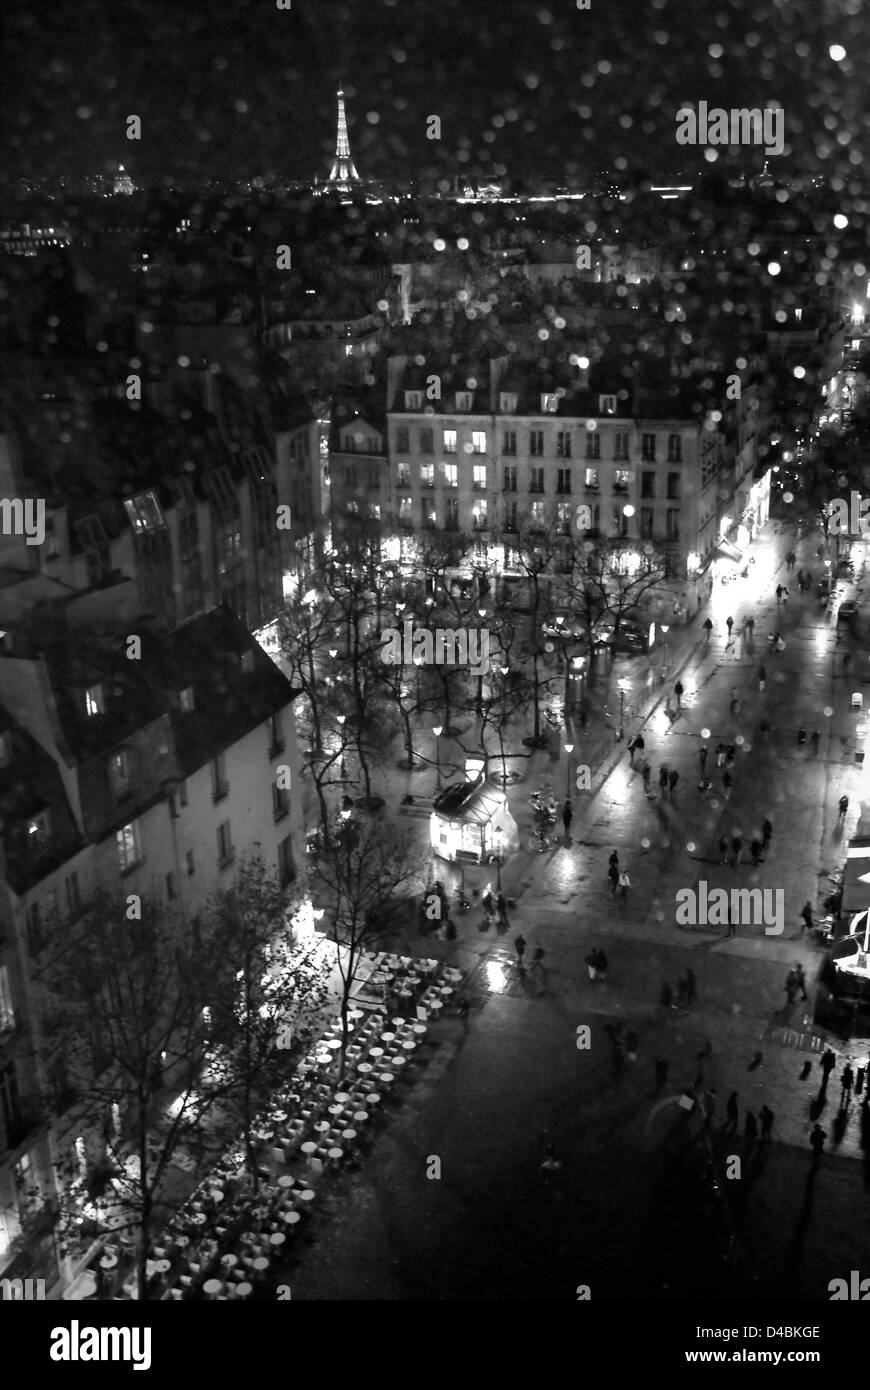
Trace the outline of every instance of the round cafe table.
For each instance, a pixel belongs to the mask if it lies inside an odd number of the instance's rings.
[[[288,1117],[286,1112],[280,1110],[273,1112],[272,1119],[277,1123],[283,1123]]]
[[[367,1105],[374,1106],[380,1103],[382,1097],[377,1093],[372,1091],[365,1099]]]
[[[286,1240],[286,1235],[281,1232],[275,1232],[270,1237],[270,1244],[278,1251],[285,1242]]]
[[[291,1227],[300,1222],[301,1218],[298,1212],[294,1210],[283,1214],[282,1219],[286,1225]]]
[[[416,1041],[409,1039],[402,1043],[403,1050],[408,1053],[412,1052],[416,1049],[417,1045]]]
[[[396,1036],[395,1032],[391,1031],[386,1031],[381,1034],[381,1038],[383,1042],[390,1043],[394,1041]]]
[[[154,1261],[154,1271],[159,1275],[163,1275],[169,1272],[171,1268],[171,1263],[167,1258],[162,1258]]]
[[[335,1099],[338,1104],[343,1105],[349,1101],[350,1097],[348,1093],[340,1092],[336,1094]]]
[[[347,1128],[342,1131],[342,1137],[346,1142],[351,1143],[354,1141],[357,1136],[357,1131],[352,1128]]]
[[[356,1021],[364,1016],[364,1011],[359,1009],[351,1009],[348,1013],[348,1017],[352,1020]]]
[[[310,1156],[316,1152],[317,1144],[313,1141],[310,1140],[305,1142],[301,1145],[301,1152],[307,1156]]]
[[[190,1238],[183,1234],[175,1236],[174,1240],[177,1247],[180,1251],[187,1249],[190,1243]]]
[[[329,1113],[334,1116],[340,1116],[343,1110],[343,1105],[337,1102],[329,1107]]]
[[[228,1269],[234,1268],[238,1262],[238,1257],[234,1254],[228,1253],[222,1256],[221,1261],[222,1266]]]
[[[455,990],[450,986],[441,986],[437,988],[439,993],[445,1000],[451,997]]]
[[[270,1262],[266,1257],[261,1256],[254,1259],[252,1264],[252,1268],[259,1273],[264,1273],[268,1270]]]
[[[100,1265],[103,1270],[110,1270],[116,1268],[119,1262],[117,1255],[111,1255],[105,1254],[100,1260]]]
[[[397,1028],[401,1028],[407,1020],[402,1016],[394,1016],[391,1021],[393,1025]]]
[[[427,1029],[424,1024],[417,1022],[412,1025],[412,1030],[414,1034],[421,1037],[427,1033]]]
[[[367,1062],[359,1063],[357,1070],[361,1073],[366,1076],[372,1072],[373,1068],[372,1064]]]
[[[395,1070],[400,1070],[405,1066],[409,1059],[410,1058],[403,1053],[391,1057],[389,1061],[389,1066]]]
[[[315,1194],[313,1190],[309,1189],[303,1189],[299,1194],[299,1200],[309,1203],[315,1199]]]
[[[219,1203],[223,1201],[225,1196],[224,1190],[217,1188],[212,1188],[209,1192],[209,1196],[215,1203]]]
[[[384,1051],[383,1047],[377,1046],[369,1049],[369,1056],[376,1059],[380,1058],[384,1055]]]
[[[353,1119],[356,1124],[360,1125],[364,1125],[368,1119],[368,1112],[360,1110],[353,1113]]]
[[[340,1038],[328,1038],[325,1043],[326,1048],[333,1050],[337,1050],[341,1048],[342,1044]]]
[[[280,1188],[287,1189],[291,1188],[294,1184],[295,1179],[290,1174],[282,1174],[278,1180],[278,1185]]]
[[[193,1212],[189,1214],[189,1220],[196,1225],[203,1225],[206,1221],[206,1217],[204,1213],[200,1212]]]
[[[394,1080],[394,1075],[391,1073],[382,1073],[378,1078],[380,1082],[388,1086],[392,1084]]]
[[[207,1297],[214,1298],[220,1290],[222,1286],[222,1280],[213,1278],[206,1281],[202,1288]]]
[[[252,1285],[248,1282],[240,1282],[237,1286],[235,1292],[237,1298],[247,1298],[252,1293]]]
[[[317,1122],[314,1127],[316,1132],[322,1135],[327,1133],[331,1127],[329,1122],[323,1120]]]
[[[342,1147],[334,1146],[329,1148],[328,1153],[329,1159],[336,1162],[344,1157]]]

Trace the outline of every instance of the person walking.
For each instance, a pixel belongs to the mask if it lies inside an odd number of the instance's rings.
[[[823,1083],[822,1090],[826,1089],[829,1081],[831,1071],[836,1067],[836,1055],[830,1048],[826,1048],[820,1061],[820,1066],[823,1072]]]
[[[805,972],[802,964],[797,963],[795,967],[795,973],[796,985],[801,991],[801,999],[807,1001],[806,982]]]
[[[763,860],[762,850],[763,848],[761,843],[757,838],[753,838],[750,845],[752,862],[753,866],[757,867]]]
[[[764,693],[766,682],[766,669],[764,665],[759,668],[758,677],[758,689],[760,693]]]
[[[619,869],[616,864],[611,863],[608,869],[608,877],[611,888],[611,893],[615,896],[619,881]]]
[[[708,755],[709,750],[707,744],[702,744],[699,750],[699,760],[702,779],[705,773]]]
[[[843,658],[843,675],[847,678],[850,671],[852,658],[850,654],[846,653]]]
[[[713,624],[709,616],[704,622],[703,627],[705,631],[705,642],[709,643],[713,628]]]
[[[827,1134],[817,1122],[810,1133],[809,1142],[814,1152],[813,1169],[819,1168],[821,1158],[827,1138]]]
[[[739,1114],[738,1093],[733,1090],[728,1097],[726,1104],[726,1118],[722,1128],[722,1133],[736,1133],[739,1123]]]
[[[855,1087],[855,1093],[856,1097],[863,1092],[867,1071],[866,1065],[857,1068],[856,1072]]]
[[[849,799],[847,795],[842,795],[839,801],[839,819],[844,819],[848,811],[849,803]]]
[[[726,766],[730,768],[734,763],[736,756],[736,744],[729,744],[726,749]]]
[[[732,867],[736,868],[739,864],[741,859],[743,843],[741,836],[737,835],[732,838],[731,844],[732,856]]]
[[[660,1056],[657,1056],[654,1063],[655,1075],[655,1092],[657,1095],[667,1083],[668,1077],[668,1064],[666,1060]]]
[[[739,709],[739,700],[736,698],[732,698],[729,708],[731,716],[735,718],[738,713]]]
[[[801,916],[803,920],[803,924],[801,930],[801,935],[805,929],[811,931],[814,929],[814,925],[811,902],[808,900],[805,904],[801,912]]]
[[[772,824],[769,818],[765,818],[762,827],[762,840],[765,856],[768,852],[772,837]]]
[[[851,1065],[847,1063],[841,1075],[841,1108],[847,1107],[850,1102],[854,1081],[854,1073]]]
[[[781,603],[783,588],[781,584],[778,584],[775,591],[776,595],[776,600],[778,606]]]
[[[687,968],[685,975],[686,1002],[689,1007],[694,1006],[697,1000],[697,992],[696,979],[691,968]]]
[[[726,800],[730,796],[730,792],[733,785],[733,777],[730,771],[726,768],[723,775],[722,780],[725,798]]]
[[[610,867],[616,866],[618,870],[619,858],[618,851],[615,850],[610,854],[608,863]]]
[[[625,1045],[626,1055],[629,1061],[636,1064],[639,1041],[639,1037],[635,1030],[628,1030],[625,1035]]]
[[[659,782],[660,790],[662,794],[667,790],[668,784],[669,770],[666,764],[661,766],[659,777]]]
[[[761,1121],[761,1141],[763,1145],[771,1143],[772,1129],[775,1118],[774,1112],[765,1104],[760,1108],[759,1117]]]
[[[649,794],[649,790],[651,774],[651,764],[647,761],[644,765],[642,775],[644,790],[647,795]]]
[[[784,987],[787,997],[787,1002],[790,1007],[794,1004],[797,990],[797,979],[795,970],[793,969],[788,973]]]
[[[812,751],[814,756],[818,755],[820,739],[820,734],[818,730],[814,730],[811,735],[811,740]]]
[[[669,772],[668,784],[672,799],[673,795],[679,780],[679,773],[675,768]]]
[[[754,636],[754,632],[755,622],[754,618],[751,617],[747,619],[746,626],[749,629],[750,639],[751,641]]]
[[[630,877],[627,871],[623,869],[619,874],[619,880],[618,895],[621,901],[626,902],[631,885]]]
[[[768,737],[770,729],[770,722],[765,718],[760,721],[759,730],[762,736],[766,741]]]
[[[515,939],[515,948],[517,959],[517,969],[522,975],[525,971],[524,962],[524,955],[526,947],[526,940],[520,933]]]
[[[570,840],[571,825],[573,817],[573,810],[570,798],[565,801],[562,814],[563,825],[565,838]]]
[[[598,977],[604,984],[606,981],[606,976],[608,968],[608,959],[602,949],[598,948],[595,953],[596,959],[596,969],[598,973]]]
[[[787,606],[789,597],[789,589],[787,586],[783,586],[782,595],[782,599],[783,605]]]
[[[717,745],[716,754],[716,765],[718,769],[724,766],[726,757],[726,748],[723,742],[721,742]]]
[[[748,1157],[758,1137],[758,1124],[753,1112],[747,1110],[744,1130],[745,1148]]]
[[[728,858],[729,844],[727,837],[721,836],[718,843],[719,853],[719,863],[722,864],[726,863]]]
[[[728,632],[729,642],[732,635],[732,630],[734,625],[734,621],[733,617],[729,616],[726,621],[726,625]]]
[[[501,893],[499,893],[496,900],[497,906],[497,925],[505,929],[509,926],[507,912],[507,902],[505,896]]]
[[[677,681],[674,687],[674,692],[676,696],[678,711],[681,707],[681,702],[684,688],[681,682]]]

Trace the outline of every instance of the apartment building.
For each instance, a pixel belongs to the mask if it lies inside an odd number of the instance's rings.
[[[289,891],[304,861],[301,786],[293,716],[295,691],[234,614],[224,607],[192,619],[168,633],[157,628],[94,628],[86,598],[43,613],[37,630],[7,632],[0,660],[0,798],[3,813],[0,907],[0,1271],[24,1277],[56,1278],[50,1216],[58,1162],[98,1163],[105,1144],[100,1133],[84,1132],[76,1117],[74,1086],[59,1062],[48,1072],[39,1054],[40,1018],[32,983],[53,932],[80,914],[97,885],[145,896],[193,918],[213,892],[230,886],[240,858],[254,847]],[[46,1125],[43,1098],[54,1115]],[[27,1247],[15,1248],[24,1233]]]

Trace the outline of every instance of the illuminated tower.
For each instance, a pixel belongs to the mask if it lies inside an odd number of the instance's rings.
[[[123,165],[119,165],[117,174],[115,175],[113,185],[113,193],[117,195],[132,195],[135,190],[132,180],[125,170]]]
[[[354,186],[359,185],[361,181],[351,156],[347,130],[343,91],[340,87],[337,93],[338,106],[337,111],[337,134],[336,153],[329,177],[327,187],[342,193],[350,192]]]

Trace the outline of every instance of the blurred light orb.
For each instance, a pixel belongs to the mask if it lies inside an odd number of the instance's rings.
[[[834,44],[829,47],[829,57],[835,62],[842,62],[846,56],[846,50],[842,45]]]
[[[787,491],[783,493],[783,501],[789,504],[794,501],[794,495],[791,491]]]
[[[703,727],[700,732],[702,738],[706,740],[710,738],[710,729],[706,727]]]
[[[836,228],[841,230],[846,228],[849,224],[848,218],[842,214],[836,214],[833,219],[834,224]]]
[[[641,848],[644,850],[648,850],[651,844],[650,840],[647,836],[641,839]]]
[[[781,266],[779,262],[775,261],[770,261],[767,266],[768,273],[772,276],[776,276],[780,274]]]
[[[795,366],[793,370],[793,374],[797,379],[802,380],[806,374],[806,370],[801,366]]]

